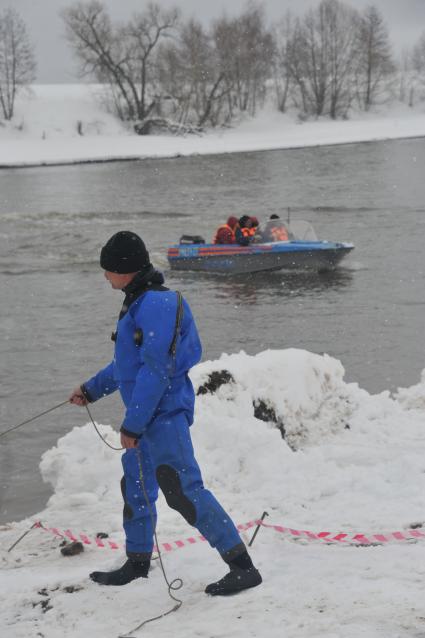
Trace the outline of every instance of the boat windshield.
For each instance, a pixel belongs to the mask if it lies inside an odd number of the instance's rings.
[[[290,222],[288,227],[295,240],[315,241],[319,240],[311,223],[305,220],[294,220]]]

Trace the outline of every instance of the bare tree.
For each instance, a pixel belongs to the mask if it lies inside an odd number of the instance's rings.
[[[257,105],[264,103],[267,79],[272,76],[272,68],[275,49],[273,36],[266,24],[264,6],[252,0],[240,16],[228,22],[227,29],[228,33],[227,38],[223,38],[226,19],[221,19],[221,25],[216,23],[215,28],[215,38],[217,50],[220,51],[223,41],[227,41],[226,50],[231,46],[231,51],[226,52],[228,75],[234,85],[233,89],[239,111],[248,111],[251,115],[255,114]],[[229,40],[229,33],[233,35]]]
[[[20,90],[28,86],[35,79],[36,65],[33,48],[28,35],[25,23],[17,11],[11,8],[7,8],[0,15],[0,103],[3,115],[6,120],[12,119],[14,113],[15,99]]]
[[[237,79],[237,75],[235,72],[235,62],[234,57],[238,47],[236,29],[237,21],[223,17],[213,22],[211,35],[216,56],[217,62],[224,75],[223,81],[226,88],[226,117],[229,122],[239,111]]]
[[[392,56],[389,34],[381,14],[375,6],[369,6],[359,19],[358,34],[358,44],[357,59],[358,63],[356,75],[356,79],[359,102],[365,110],[369,109],[385,86],[395,73],[395,66]]]
[[[291,71],[291,51],[295,26],[293,15],[288,11],[276,29],[274,38],[275,42],[274,71],[274,79],[277,103],[278,110],[282,112],[286,112],[288,98],[290,94],[291,86],[293,83],[293,74]]]
[[[421,36],[417,43],[413,47],[411,59],[413,68],[419,73],[425,75],[425,31]]]
[[[257,106],[263,103],[265,98],[267,80],[272,76],[272,63],[274,51],[274,39],[266,27],[263,9],[255,3],[250,3],[240,16],[230,19],[223,17],[214,22],[211,29],[206,29],[198,22],[191,20],[181,27],[178,40],[163,48],[162,53],[161,77],[167,90],[180,104],[180,113],[184,120],[200,126],[207,124],[214,126],[226,124],[237,114],[246,111],[254,116]]]
[[[180,121],[193,123],[200,127],[208,123],[213,126],[222,123],[223,102],[229,90],[225,80],[225,70],[222,66],[211,36],[200,23],[194,20],[182,25],[179,35],[178,41],[164,48],[161,55],[162,63],[161,79],[165,89],[177,102],[180,106]]]
[[[423,100],[425,97],[424,86],[425,88],[425,32],[423,32],[417,43],[413,47],[410,60],[411,64],[412,81],[411,83],[409,97],[409,105],[413,107],[415,88],[417,89],[416,93],[418,97],[417,99]]]
[[[80,75],[93,77],[98,81],[110,85],[117,113],[122,120],[142,120],[150,114],[156,105],[157,79],[156,53],[163,38],[169,37],[176,27],[179,14],[178,9],[164,10],[151,2],[143,13],[134,15],[127,24],[113,25],[105,8],[99,0],[92,0],[87,3],[80,2],[65,9],[62,13],[66,28],[66,35],[80,63]]]
[[[353,98],[352,83],[353,71],[355,67],[355,55],[357,20],[358,15],[356,11],[336,0],[324,0],[323,5],[324,13],[329,25],[330,59],[330,116],[335,119],[339,115],[346,115]]]
[[[306,38],[305,30],[301,20],[297,18],[291,31],[288,35],[288,39],[285,48],[285,64],[286,70],[289,76],[293,81],[297,90],[294,93],[293,99],[295,106],[299,108],[302,113],[306,115],[310,114],[313,110],[317,111],[317,107],[313,107],[314,101],[310,87],[306,50],[303,48]]]
[[[356,11],[337,0],[322,0],[317,8],[309,10],[303,19],[296,22],[292,36],[287,45],[287,66],[298,87],[304,112],[319,115],[329,114],[333,118],[346,114],[353,97],[351,85],[353,76],[356,36]]]

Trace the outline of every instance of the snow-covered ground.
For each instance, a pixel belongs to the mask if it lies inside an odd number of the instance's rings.
[[[99,106],[99,87],[84,85],[34,85],[30,95],[22,95],[17,102],[15,118],[11,124],[0,123],[0,166],[16,166],[155,157],[174,157],[184,155],[221,153],[299,147],[425,136],[425,105],[410,110],[406,105],[398,104],[367,114],[355,114],[348,121],[333,121],[325,119],[300,123],[294,115],[284,115],[272,110],[265,110],[254,119],[249,119],[230,129],[208,132],[201,136],[189,135],[185,137],[167,136],[139,136],[132,134],[116,119]],[[78,134],[79,127],[83,135]]]
[[[229,371],[234,380],[198,398],[192,435],[206,483],[215,493],[238,524],[258,518],[265,509],[269,514],[268,522],[316,532],[379,533],[402,531],[425,521],[425,375],[415,387],[399,390],[395,397],[386,392],[373,396],[352,383],[345,383],[342,363],[330,357],[293,349],[266,352],[251,357],[243,353],[200,364],[191,372],[195,388],[206,382],[214,371]],[[135,635],[201,637],[376,638],[420,638],[425,636],[425,541],[401,541],[361,547],[296,539],[264,527],[258,534],[251,552],[265,580],[261,586],[228,599],[211,599],[203,593],[205,584],[223,575],[226,567],[206,543],[198,542],[163,554],[169,580],[181,576],[185,586],[175,594],[184,601],[180,610],[141,629]],[[55,490],[44,511],[33,519],[0,528],[0,618],[1,634],[10,638],[60,638],[112,638],[173,607],[157,562],[148,580],[138,580],[122,588],[101,587],[88,580],[90,570],[118,566],[123,560],[122,551],[87,545],[84,554],[65,558],[60,553],[58,537],[35,528],[10,553],[6,550],[38,518],[45,525],[94,537],[98,531],[109,532],[110,538],[122,544],[119,453],[106,448],[89,424],[75,428],[42,456],[41,468],[43,476]],[[159,543],[184,539],[197,534],[159,497]],[[274,424],[254,418],[254,405],[262,401],[285,426],[285,441]],[[111,443],[118,444],[118,435],[108,425],[101,428]],[[76,424],[84,422],[84,412],[72,406]]]

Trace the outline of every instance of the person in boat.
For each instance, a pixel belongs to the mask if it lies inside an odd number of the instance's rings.
[[[260,226],[259,219],[255,216],[251,216],[252,224],[252,233],[253,235],[252,240],[253,242],[258,243],[262,241],[262,232]]]
[[[119,390],[125,406],[125,416],[120,429],[121,445],[124,450],[122,461],[124,473],[121,485],[124,502],[124,525],[127,559],[121,568],[110,571],[95,571],[89,575],[92,580],[102,585],[122,586],[138,578],[147,578],[150,566],[156,520],[155,502],[160,487],[169,506],[179,512],[219,553],[230,569],[223,578],[207,586],[205,592],[212,595],[228,595],[259,585],[262,581],[233,522],[210,491],[204,488],[201,472],[194,455],[189,426],[193,423],[195,394],[188,374],[191,367],[200,361],[202,349],[196,325],[187,301],[180,294],[165,288],[163,275],[152,267],[144,241],[133,232],[121,231],[111,237],[101,250],[100,264],[113,289],[123,291],[125,297],[114,335],[114,356],[112,362],[73,391],[69,399],[72,404],[83,406]]]
[[[256,232],[256,228],[254,227],[252,217],[247,215],[245,215],[240,218],[235,230],[235,238],[237,243],[243,246],[247,246],[252,242]]]
[[[291,238],[288,230],[285,224],[281,221],[280,217],[276,214],[272,214],[269,219],[261,233],[262,241],[267,242],[287,241]]]
[[[236,243],[235,232],[236,227],[238,223],[238,219],[234,216],[230,216],[225,224],[221,225],[217,230],[213,240],[213,244],[232,244]]]
[[[254,237],[257,233],[260,233],[260,227],[258,218],[255,216],[251,216],[252,225],[253,233]]]

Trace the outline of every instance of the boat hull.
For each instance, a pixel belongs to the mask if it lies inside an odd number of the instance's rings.
[[[317,241],[291,241],[262,244],[256,244],[244,247],[238,245],[184,244],[171,247],[168,251],[168,260],[172,269],[180,270],[238,274],[286,269],[291,270],[313,270],[318,271],[333,270],[339,263],[353,248],[352,244]]]

